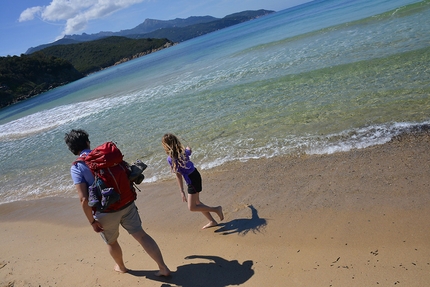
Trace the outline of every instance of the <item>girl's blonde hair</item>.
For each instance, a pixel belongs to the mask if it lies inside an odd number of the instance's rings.
[[[166,153],[170,156],[172,160],[172,164],[171,169],[173,172],[177,172],[178,167],[185,167],[185,148],[180,141],[176,136],[170,133],[166,133],[162,138],[161,142]]]

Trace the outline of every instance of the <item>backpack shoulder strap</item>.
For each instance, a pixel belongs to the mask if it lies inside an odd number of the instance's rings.
[[[78,162],[82,162],[84,163],[86,158],[89,153],[87,152],[83,152],[85,153],[81,153],[81,155],[77,158],[76,159],[72,164],[72,165],[76,165]]]

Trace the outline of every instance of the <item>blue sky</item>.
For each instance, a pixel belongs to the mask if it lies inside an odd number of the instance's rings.
[[[90,34],[102,31],[118,31],[133,28],[143,22],[146,18],[164,20],[179,18],[186,18],[190,16],[204,16],[208,15],[220,18],[230,14],[247,10],[255,10],[262,9],[278,11],[310,1],[308,0],[180,0],[0,0],[0,56],[19,55],[26,52],[28,48],[53,42],[61,38],[65,35],[86,33]]]

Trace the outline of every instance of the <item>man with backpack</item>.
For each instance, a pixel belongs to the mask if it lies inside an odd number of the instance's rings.
[[[156,274],[158,276],[170,276],[170,271],[164,262],[161,252],[156,242],[143,230],[139,213],[134,201],[136,198],[134,188],[130,182],[129,187],[116,190],[120,193],[118,201],[105,210],[96,209],[89,205],[89,188],[94,186],[95,176],[98,178],[98,173],[95,173],[93,167],[89,169],[86,159],[92,157],[94,153],[91,153],[89,137],[87,132],[81,129],[73,130],[65,134],[65,141],[69,149],[74,155],[79,155],[78,159],[74,162],[71,168],[71,176],[79,196],[83,211],[94,231],[101,234],[101,236],[107,245],[109,252],[116,264],[114,270],[118,272],[124,273],[128,271],[124,263],[121,248],[117,240],[119,233],[119,226],[120,224],[139,242],[150,257],[157,263],[159,270]],[[116,169],[122,164],[115,164]],[[107,172],[112,172],[108,168]]]

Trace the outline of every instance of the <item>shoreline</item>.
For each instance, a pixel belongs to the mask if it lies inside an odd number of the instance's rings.
[[[154,277],[155,265],[131,237],[121,229],[119,241],[123,248],[126,265],[133,271],[128,274],[118,274],[113,271],[113,262],[99,236],[90,229],[82,212],[77,198],[50,198],[26,202],[14,202],[0,205],[0,238],[3,243],[0,248],[0,286],[138,286],[204,286],[206,282],[214,282],[215,286],[237,285],[242,286],[425,286],[430,279],[430,231],[427,226],[430,219],[430,131],[426,129],[402,135],[383,145],[328,155],[312,155],[290,156],[228,163],[209,171],[202,171],[203,185],[201,200],[208,205],[223,205],[225,219],[217,227],[205,230],[200,229],[206,222],[202,215],[190,212],[181,200],[175,179],[140,185],[141,190],[136,201],[145,229],[157,242],[172,273],[172,277],[167,279]]]

